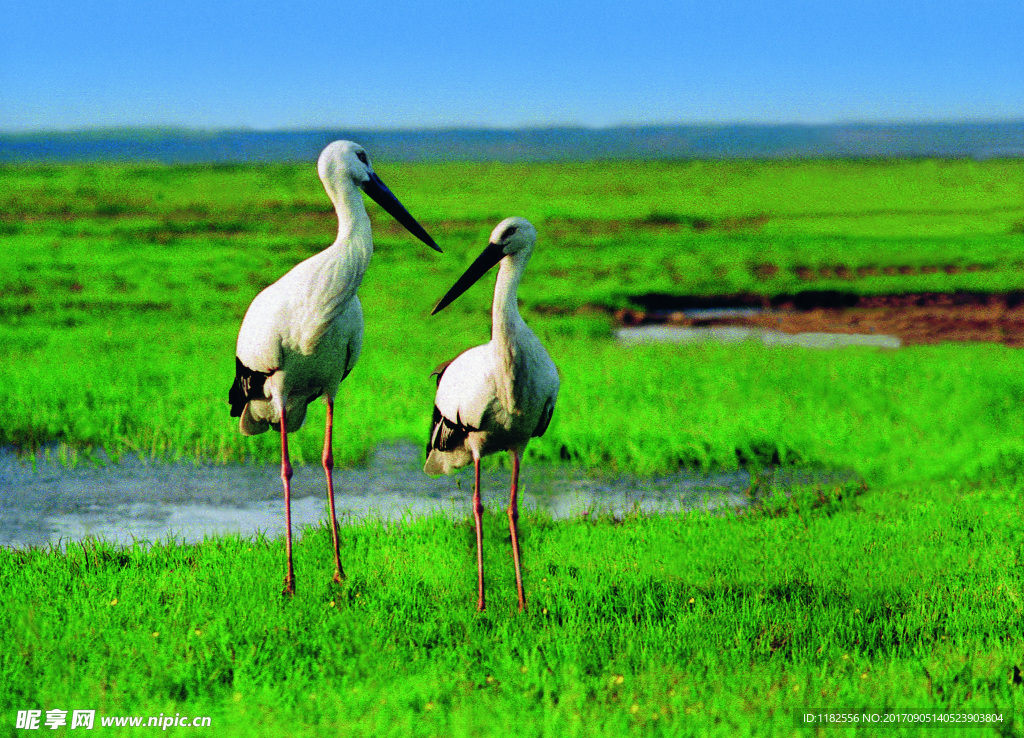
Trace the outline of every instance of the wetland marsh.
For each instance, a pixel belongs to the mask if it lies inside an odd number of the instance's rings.
[[[499,481],[485,527],[492,610],[472,611],[472,529],[459,514],[345,522],[342,529],[346,583],[329,583],[326,529],[310,527],[296,550],[300,592],[291,603],[280,600],[281,539],[223,533],[202,540],[123,544],[103,540],[0,551],[1,626],[14,640],[0,655],[1,714],[94,705],[106,714],[209,713],[220,734],[311,735],[330,729],[377,735],[590,734],[791,735],[794,710],[825,707],[1000,710],[1007,718],[984,734],[1021,734],[1024,594],[1024,385],[1012,303],[997,331],[933,343],[908,338],[898,350],[853,346],[826,351],[736,343],[624,345],[613,338],[625,311],[644,312],[643,295],[726,297],[833,291],[863,297],[905,294],[1014,294],[1024,288],[1024,162],[917,161],[597,162],[582,164],[376,164],[446,254],[425,253],[372,205],[376,252],[360,293],[366,321],[365,351],[338,395],[334,457],[348,470],[372,463],[375,448],[422,443],[429,423],[435,364],[487,338],[490,291],[481,285],[437,317],[428,310],[477,253],[495,222],[514,213],[532,220],[540,241],[520,293],[523,313],[559,366],[563,389],[549,432],[531,444],[525,468],[557,467],[580,478],[747,472],[758,495],[746,507],[652,515],[635,508],[556,519],[545,509],[530,509],[521,524],[530,610],[516,618]],[[258,495],[276,496],[277,444],[269,435],[244,440],[226,412],[235,338],[244,309],[261,287],[332,240],[336,223],[312,165],[165,166],[127,165],[0,166],[0,359],[4,372],[0,444],[20,458],[3,486],[29,474],[32,453],[82,468],[100,459],[138,463],[261,464]],[[318,402],[291,446],[318,480],[323,410]],[[857,481],[759,482],[765,469],[847,470]]]

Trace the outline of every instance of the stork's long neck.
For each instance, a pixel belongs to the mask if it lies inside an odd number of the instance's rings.
[[[332,256],[331,262],[335,270],[334,276],[337,287],[347,297],[355,293],[369,264],[373,251],[371,228],[362,193],[353,183],[331,192],[338,220],[338,231],[336,240],[328,250]]]
[[[492,307],[492,343],[503,370],[497,380],[499,393],[503,404],[510,412],[514,412],[516,407],[514,388],[519,358],[518,333],[526,328],[518,309],[517,295],[518,287],[528,259],[520,254],[505,256],[500,263]]]
[[[506,256],[501,260],[496,281],[492,310],[492,338],[503,354],[514,350],[515,335],[522,321],[518,308],[517,291],[526,262],[517,262],[516,256]]]

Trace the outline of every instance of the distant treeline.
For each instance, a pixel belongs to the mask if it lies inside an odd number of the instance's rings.
[[[158,128],[0,134],[0,163],[128,161],[150,161],[172,164],[310,161],[315,158],[326,143],[339,138],[349,138],[365,145],[379,161],[540,161],[614,159],[680,159],[885,158],[920,157],[967,158],[1024,158],[1024,121],[1001,122],[792,125],[725,124],[719,125],[673,125],[605,128],[559,127],[512,129],[454,129],[390,130],[333,129],[280,131],[226,130],[222,131]]]

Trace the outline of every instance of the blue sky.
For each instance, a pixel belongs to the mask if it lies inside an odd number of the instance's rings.
[[[0,0],[0,131],[156,125],[271,129],[296,127],[399,128],[466,126],[511,127],[562,124],[597,126],[687,122],[817,122],[1024,119],[1024,0],[819,0],[711,0],[539,2],[377,0],[359,3],[320,0],[191,2],[179,0]]]

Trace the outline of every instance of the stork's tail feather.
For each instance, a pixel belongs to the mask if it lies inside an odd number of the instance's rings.
[[[230,417],[240,417],[250,399],[264,399],[264,383],[271,373],[253,370],[245,366],[236,355],[236,374],[229,391],[228,400],[231,406]]]
[[[424,473],[430,476],[438,476],[444,473],[445,469],[440,457],[441,455],[436,452],[428,452],[428,454],[424,468]]]
[[[272,402],[261,399],[253,399],[244,406],[240,419],[239,427],[242,434],[248,436],[256,435],[266,432],[269,428],[279,433],[281,429],[280,415]],[[306,419],[308,406],[317,395],[310,398],[297,398],[290,400],[287,406],[287,433],[293,433],[301,429]]]
[[[472,454],[464,447],[460,447],[449,452],[442,452],[435,449],[429,452],[424,467],[424,471],[427,475],[434,476],[448,474],[469,464],[472,460]]]
[[[240,431],[243,435],[248,436],[258,435],[267,431],[272,425],[268,420],[261,418],[255,418],[252,413],[252,406],[247,404],[241,413],[239,425]],[[279,430],[279,424],[273,424],[277,426],[274,430]]]

